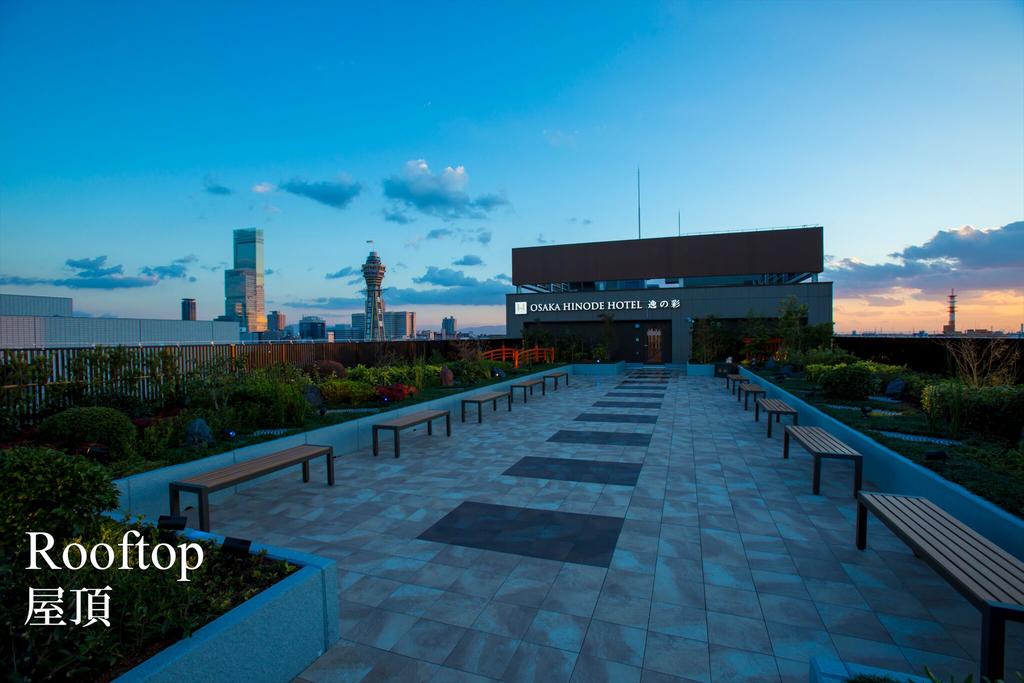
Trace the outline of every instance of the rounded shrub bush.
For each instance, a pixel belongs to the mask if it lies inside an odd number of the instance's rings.
[[[343,364],[339,362],[331,360],[317,360],[312,363],[311,368],[319,377],[334,377],[338,379],[345,379],[347,376],[347,370]]]
[[[818,373],[819,378],[817,382],[821,385],[826,394],[833,397],[854,400],[866,399],[877,387],[878,381],[871,369],[867,364],[859,362],[850,365],[842,364],[829,367],[825,370]]]
[[[108,448],[112,459],[121,459],[130,457],[135,453],[136,428],[127,416],[115,409],[106,407],[73,407],[44,419],[40,425],[39,434],[43,441],[68,450],[74,451],[89,443],[98,443]]]
[[[100,526],[102,512],[118,507],[118,492],[109,475],[103,467],[81,456],[68,454],[46,448],[23,447],[0,451],[0,478],[4,483],[5,492],[0,497],[0,545],[12,545],[12,551],[27,543],[26,531],[44,531],[52,534],[57,539],[67,539],[92,533]]]

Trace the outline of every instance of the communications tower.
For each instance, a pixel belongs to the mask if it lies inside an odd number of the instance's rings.
[[[366,284],[365,317],[365,327],[363,331],[363,339],[367,341],[385,341],[384,314],[384,304],[381,285],[385,274],[385,267],[376,251],[371,250],[366,261],[361,268]]]
[[[948,298],[949,302],[948,309],[948,323],[943,326],[943,335],[955,335],[956,333],[955,317],[956,309],[956,298],[955,290],[951,288],[951,292]]]

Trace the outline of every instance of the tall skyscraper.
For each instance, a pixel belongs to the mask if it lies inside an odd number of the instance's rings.
[[[455,338],[457,334],[457,321],[455,317],[451,316],[442,319],[442,333],[446,339]]]
[[[243,329],[249,332],[262,332],[267,330],[267,320],[265,310],[263,246],[264,242],[263,230],[254,228],[234,230],[234,268],[225,271],[225,317],[238,319]]]
[[[386,269],[376,251],[371,251],[362,267],[363,276],[366,282],[365,325],[363,339],[367,341],[386,341],[384,325],[384,303],[381,286]]]
[[[181,319],[184,320],[195,321],[197,318],[197,309],[196,300],[193,298],[183,298],[181,301]]]

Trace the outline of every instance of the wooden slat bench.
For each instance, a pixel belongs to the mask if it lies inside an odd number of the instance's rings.
[[[744,411],[748,411],[748,400],[751,395],[753,395],[755,399],[755,405],[758,395],[766,396],[767,394],[766,390],[758,384],[748,382],[739,385],[737,396],[738,402],[742,396]]]
[[[925,498],[889,494],[861,492],[858,497],[856,544],[861,551],[866,547],[867,511],[871,511],[898,537],[911,547],[916,556],[928,563],[966,599],[981,611],[982,619],[980,662],[981,676],[995,681],[1004,677],[1005,643],[1005,624],[1007,620],[1024,621],[1024,563],[981,536]]]
[[[461,400],[461,421],[465,423],[466,417],[466,405],[476,403],[478,410],[478,423],[482,423],[482,405],[489,402],[492,403],[493,411],[497,411],[497,400],[506,399],[508,404],[508,411],[512,410],[512,397],[510,391],[497,391],[478,394]]]
[[[511,385],[510,389],[510,393],[514,394],[514,389],[521,389],[523,393],[523,402],[527,403],[527,389],[529,390],[529,394],[533,396],[533,388],[539,385],[542,390],[542,395],[546,395],[546,385],[543,379],[534,379],[530,380],[527,380]]]
[[[445,418],[447,436],[451,437],[451,430],[450,411],[444,410],[425,410],[398,417],[387,421],[374,424],[372,428],[373,456],[379,456],[379,431],[384,430],[392,430],[394,438],[394,458],[400,458],[400,432],[405,429],[417,426],[426,423],[428,435],[432,435],[432,424],[435,419]]]
[[[820,492],[821,466],[821,458],[845,459],[854,461],[855,470],[853,493],[855,498],[862,487],[863,465],[863,459],[862,455],[821,428],[817,427],[806,427],[786,425],[784,435],[784,446],[783,453],[785,459],[789,457],[790,437],[810,452],[814,459],[813,478],[813,493],[817,496]]]
[[[560,378],[564,378],[566,386],[569,386],[569,373],[566,371],[558,371],[543,375],[543,380],[553,379],[554,383],[554,390],[557,391]]]
[[[218,469],[169,484],[170,511],[173,516],[180,516],[180,491],[196,493],[198,497],[199,526],[201,531],[210,532],[209,494],[213,493],[301,463],[303,481],[308,483],[310,476],[309,461],[317,457],[325,456],[326,460],[328,485],[334,485],[335,481],[334,471],[333,448],[329,446],[313,445],[302,445]]]
[[[791,415],[793,419],[793,425],[798,425],[798,411],[779,399],[774,399],[762,398],[755,402],[754,420],[759,422],[759,412],[764,411],[767,415],[767,435],[770,439],[772,435],[772,417],[775,417],[774,422],[780,422],[782,415]]]
[[[726,388],[732,393],[737,393],[737,388],[740,384],[749,382],[749,379],[740,374],[728,374],[726,377]]]

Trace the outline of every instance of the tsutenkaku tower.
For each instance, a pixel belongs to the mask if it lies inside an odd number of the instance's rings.
[[[385,341],[384,322],[384,304],[381,287],[386,269],[376,251],[371,251],[362,267],[362,271],[366,284],[365,317],[365,327],[363,331],[363,339],[367,341]]]

